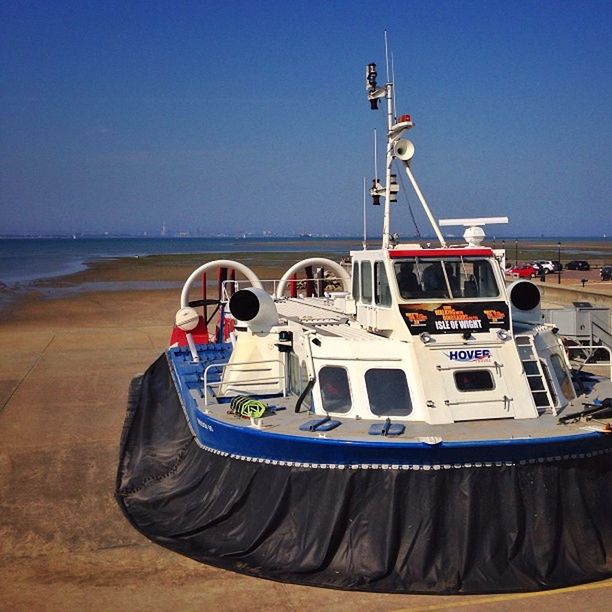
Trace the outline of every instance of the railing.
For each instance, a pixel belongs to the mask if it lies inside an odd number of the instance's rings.
[[[447,406],[458,406],[462,405],[485,404],[489,404],[497,402],[503,402],[505,411],[509,412],[511,407],[511,403],[514,399],[505,395],[500,398],[496,398],[476,400],[472,399],[468,400],[457,400],[459,401],[444,400],[444,404]]]
[[[222,282],[222,292],[221,301],[228,302],[232,294],[240,289],[240,284],[251,286],[251,283],[247,280],[240,281],[234,280],[226,280]],[[337,283],[341,288],[342,284],[342,280],[340,277],[330,276],[322,280],[317,277],[299,278],[295,280],[289,280],[287,284],[296,283],[296,285],[303,284],[309,281],[313,282],[317,287],[317,283],[323,282],[324,285],[330,283]],[[280,282],[280,279],[265,279],[260,281],[263,287],[272,295],[276,294],[277,287]],[[272,291],[267,290],[271,285]],[[319,291],[322,295],[323,290]]]
[[[272,359],[268,360],[230,363],[228,362],[211,364],[206,367],[203,374],[204,394],[204,405],[208,407],[208,395],[207,390],[209,387],[227,385],[228,390],[239,391],[246,392],[236,387],[232,387],[232,382],[224,382],[223,379],[227,368],[238,366],[270,364],[277,364],[279,367],[279,375],[276,376],[271,373],[269,378],[265,379],[260,378],[242,379],[239,381],[233,381],[238,385],[264,382],[267,384],[280,383],[282,389],[283,397],[287,397],[287,383],[284,371],[284,362],[280,359]],[[220,376],[221,380],[213,382],[208,382],[208,372],[214,368],[221,368]],[[263,372],[272,371],[271,367],[267,368],[263,368],[242,370],[248,372]]]
[[[612,351],[609,346],[602,344],[596,344],[582,345],[578,344],[576,345],[569,345],[564,347],[568,354],[572,351],[583,351],[587,354],[584,360],[570,359],[572,361],[580,364],[580,369],[581,371],[586,364],[592,367],[603,367],[608,366],[610,371],[607,377],[612,378]],[[609,356],[608,362],[595,362],[590,360],[598,350],[603,350],[607,352]]]
[[[609,349],[612,345],[612,335],[610,332],[610,330],[605,328],[596,321],[591,320],[591,341],[593,344],[593,337],[596,336],[601,342],[604,345]]]

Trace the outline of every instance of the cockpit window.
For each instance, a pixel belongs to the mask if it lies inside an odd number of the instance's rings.
[[[473,298],[490,298],[499,297],[499,289],[489,260],[473,257],[451,257],[443,259],[438,258],[414,257],[395,261],[394,266],[399,291],[402,298],[407,300]]]

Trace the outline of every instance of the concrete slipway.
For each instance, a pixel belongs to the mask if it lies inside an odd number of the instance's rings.
[[[162,350],[168,337],[176,292],[146,292],[91,294],[65,300],[31,300],[12,314],[3,313],[0,322],[0,609],[7,610],[250,610],[426,610],[610,610],[612,580],[541,593],[452,597],[350,593],[282,584],[256,579],[201,565],[151,544],[128,525],[114,502],[113,491],[118,444],[130,378],[144,369]]]

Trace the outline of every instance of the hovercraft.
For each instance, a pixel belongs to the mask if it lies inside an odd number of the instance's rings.
[[[260,280],[250,268],[236,261],[218,260],[197,268],[184,284],[170,348],[132,384],[121,446],[115,498],[131,524],[152,541],[204,563],[258,577],[313,586],[385,592],[454,594],[541,590],[602,579],[612,576],[612,386],[608,378],[594,377],[577,392],[559,331],[542,320],[538,287],[523,279],[506,286],[503,269],[504,252],[483,246],[485,225],[508,221],[500,217],[435,221],[411,171],[414,145],[401,136],[413,126],[411,116],[393,117],[393,83],[377,87],[375,63],[366,70],[370,106],[387,101],[386,185],[375,179],[371,192],[375,204],[385,199],[381,248],[352,251],[348,266],[320,257],[297,262],[274,284]],[[440,244],[434,246],[399,242],[390,230],[390,205],[398,191],[391,168],[399,161],[429,219]],[[193,300],[194,285],[216,268],[222,270],[217,336],[211,341],[206,318],[194,308],[211,306],[209,299]],[[443,225],[465,226],[464,244],[448,246],[439,228]],[[317,269],[302,282],[297,273]]]

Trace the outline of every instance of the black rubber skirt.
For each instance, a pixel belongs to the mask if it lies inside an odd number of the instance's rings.
[[[301,468],[238,460],[206,451],[197,445],[187,424],[164,354],[142,376],[133,380],[122,438],[115,499],[132,525],[153,542],[207,564],[272,580],[339,589],[387,592],[447,594],[533,591],[604,579],[612,575],[612,453],[600,453],[590,457],[517,465],[430,470],[336,469]]]

